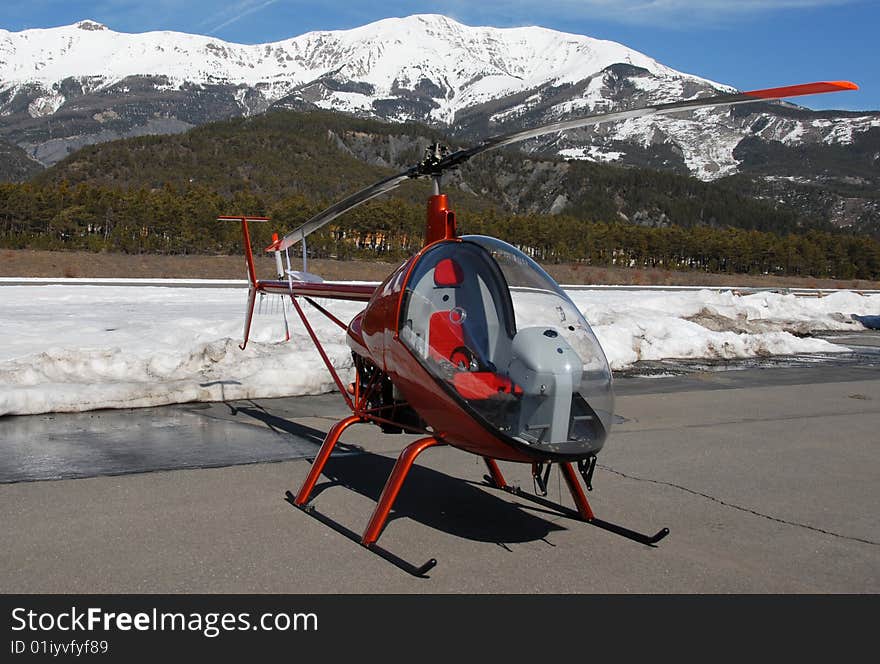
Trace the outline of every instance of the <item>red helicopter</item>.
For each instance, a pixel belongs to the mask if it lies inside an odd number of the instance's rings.
[[[220,217],[241,222],[247,265],[249,292],[242,348],[247,344],[257,292],[288,296],[352,414],[331,427],[299,492],[286,494],[291,503],[416,576],[424,576],[437,562],[432,558],[418,568],[376,545],[397,496],[417,456],[430,447],[448,444],[484,458],[489,473],[485,479],[494,488],[503,489],[647,545],[654,545],[669,533],[667,527],[649,536],[595,518],[580,481],[590,490],[596,459],[611,430],[614,401],[611,370],[600,345],[585,318],[561,288],[535,261],[513,246],[493,237],[458,235],[455,215],[440,188],[442,175],[479,154],[550,133],[618,120],[859,88],[849,81],[821,82],[708,97],[583,117],[489,138],[472,147],[451,152],[441,145],[432,145],[421,163],[353,194],[321,212],[266,248],[275,254],[279,279],[257,280],[247,222],[267,220],[259,217]],[[433,178],[433,195],[429,197],[423,248],[397,268],[379,286],[321,281],[306,272],[305,238],[345,212],[414,178]],[[342,432],[357,423],[374,423],[387,433],[413,432],[425,435],[403,449],[385,485],[371,519],[360,538],[315,510],[308,500]],[[354,358],[355,381],[344,385],[307,318],[300,301],[304,301],[344,330]],[[506,483],[496,460],[531,464],[537,496],[530,496]],[[544,499],[551,464],[558,464],[577,509],[576,513]],[[314,298],[364,302],[366,307],[347,324],[340,320]],[[283,268],[280,253],[302,240],[304,272]]]

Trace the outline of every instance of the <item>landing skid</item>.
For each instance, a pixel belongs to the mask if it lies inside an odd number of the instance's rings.
[[[636,532],[622,526],[601,520],[595,517],[585,495],[574,470],[568,462],[560,462],[560,468],[568,486],[574,501],[578,509],[576,510],[555,503],[540,496],[528,494],[518,487],[508,485],[494,459],[483,458],[490,473],[484,477],[485,484],[492,488],[499,489],[523,499],[527,500],[562,515],[608,531],[648,546],[653,546],[669,534],[669,528],[663,528],[652,536]],[[540,468],[533,467],[533,475],[540,474]]]
[[[295,496],[291,491],[286,491],[286,500],[313,518],[349,539],[361,545],[405,572],[420,578],[427,578],[427,573],[438,564],[433,557],[420,566],[414,565],[381,547],[377,543],[398,494],[416,458],[424,451],[432,447],[446,444],[442,439],[432,436],[419,439],[411,443],[401,452],[385,485],[369,523],[361,536],[316,510],[310,501],[317,482],[334,448],[343,432],[352,425],[365,421],[362,414],[348,417],[336,423],[328,433],[299,492]],[[484,478],[490,487],[501,489],[563,515],[571,517],[652,547],[670,532],[665,527],[652,536],[641,534],[623,527],[595,518],[576,472],[570,462],[561,462],[559,466],[578,510],[572,510],[537,496],[531,496],[507,484],[496,461],[491,458],[483,457],[490,474]],[[546,475],[541,475],[543,464],[533,464],[533,477],[541,476],[546,489]],[[592,473],[590,469],[584,477],[588,485]]]
[[[360,535],[320,512],[312,504],[298,505],[292,492],[286,491],[286,501],[298,508],[306,514],[350,540],[360,545],[410,575],[420,578],[429,578],[426,574],[437,565],[437,560],[433,557],[421,565],[417,566],[401,558],[395,554],[381,547],[375,543],[364,544]]]
[[[360,415],[353,415],[338,422],[331,428],[313,462],[309,473],[297,495],[287,490],[286,500],[310,516],[351,540],[356,542],[406,572],[420,578],[427,578],[426,574],[437,565],[436,559],[432,558],[420,566],[415,566],[376,544],[386,523],[393,505],[406,477],[418,455],[431,447],[445,445],[443,441],[432,436],[420,439],[410,444],[401,452],[385,485],[376,507],[364,533],[360,536],[316,510],[310,502],[316,483],[341,435],[350,426],[366,420]]]
[[[484,476],[485,484],[492,488],[499,489],[511,494],[539,505],[567,517],[608,531],[647,546],[653,546],[666,537],[670,532],[668,528],[663,528],[653,535],[648,535],[631,530],[623,526],[601,520],[595,517],[591,519],[584,519],[576,510],[563,506],[541,497],[532,495],[517,487],[508,486],[500,487],[495,484],[490,476]]]

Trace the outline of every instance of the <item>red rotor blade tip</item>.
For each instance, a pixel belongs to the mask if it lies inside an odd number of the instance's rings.
[[[819,82],[751,91],[747,91],[742,94],[757,98],[774,99],[789,97],[859,89],[857,85],[849,81],[825,81]]]

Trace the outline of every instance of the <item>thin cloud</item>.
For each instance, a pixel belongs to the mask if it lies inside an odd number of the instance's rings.
[[[623,23],[672,26],[690,26],[756,18],[775,12],[863,4],[866,0],[547,0],[537,3],[532,0],[482,0],[476,4],[471,0],[442,0],[430,2],[393,0],[386,0],[381,7],[385,16],[425,13],[444,14],[469,25],[525,25],[539,23],[551,16],[555,23],[566,20],[588,21],[592,19]],[[374,0],[348,0],[344,2],[330,2],[330,6],[338,6],[341,15],[369,15],[365,22],[381,17]],[[308,5],[304,0],[285,0],[290,5]]]
[[[208,34],[214,34],[220,30],[238,21],[247,16],[264,9],[278,2],[278,0],[243,0],[205,20],[200,25],[205,25],[210,24],[218,20],[222,21],[208,30]]]
[[[710,19],[743,18],[781,10],[806,9],[851,4],[857,0],[668,0],[583,0],[576,2],[564,0],[557,2],[550,0],[551,4],[569,11],[576,11],[579,6],[584,15],[594,12],[599,12],[607,18],[616,18],[626,21],[648,22],[654,20],[682,20],[689,22],[694,18]]]
[[[873,0],[545,0],[538,2],[531,0],[435,0],[385,0],[380,6],[373,0],[325,0],[322,4],[309,0],[192,0],[182,3],[177,0],[153,0],[149,3],[133,0],[33,0],[25,4],[0,0],[0,23],[6,23],[2,27],[40,27],[73,21],[88,17],[108,24],[111,28],[135,31],[165,29],[214,34],[257,12],[264,12],[262,19],[273,16],[312,18],[313,29],[330,29],[355,26],[390,16],[403,16],[419,13],[442,13],[468,25],[491,25],[499,27],[530,25],[546,25],[565,30],[566,22],[576,23],[579,31],[588,30],[590,21],[598,21],[668,28],[714,27],[735,22],[761,20],[776,14],[826,8],[869,5]]]

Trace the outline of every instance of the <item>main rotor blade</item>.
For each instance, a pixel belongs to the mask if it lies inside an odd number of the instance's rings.
[[[314,216],[282,239],[279,249],[283,250],[296,243],[347,211],[373,198],[396,188],[408,179],[441,174],[445,170],[459,165],[479,154],[547,134],[604,123],[654,115],[662,115],[702,108],[727,106],[799,96],[849,90],[858,90],[858,86],[848,81],[820,82],[726,94],[649,106],[636,109],[598,114],[553,123],[489,138],[470,148],[459,150],[437,160],[428,160],[355,193]]]
[[[547,134],[604,123],[654,115],[662,115],[701,108],[726,106],[799,96],[847,90],[858,90],[858,86],[848,81],[833,81],[812,83],[713,96],[683,101],[660,104],[636,109],[598,114],[570,120],[557,122],[530,129],[522,130],[489,138],[470,148],[453,152],[437,163],[436,168],[443,170],[460,164],[481,153]]]
[[[406,171],[390,177],[363,189],[347,197],[309,219],[302,225],[283,237],[279,245],[279,250],[284,250],[303,239],[310,234],[344,213],[369,200],[396,188],[405,181],[419,175],[417,167],[412,167]]]

